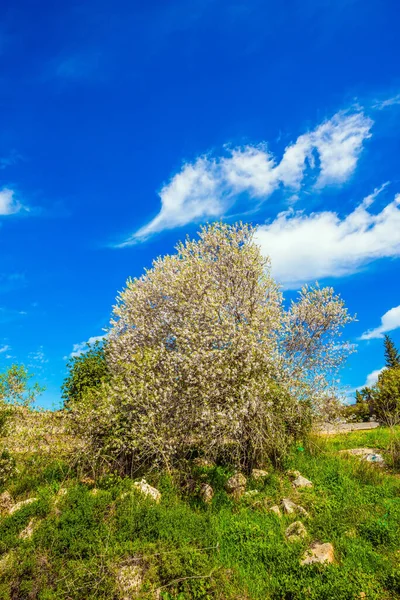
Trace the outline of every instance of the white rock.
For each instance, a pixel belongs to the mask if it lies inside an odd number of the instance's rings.
[[[315,563],[334,563],[334,549],[332,543],[323,543],[325,544],[314,543],[306,552],[301,560],[301,564],[304,565]]]
[[[212,487],[208,484],[204,482],[201,486],[200,491],[200,495],[203,500],[206,504],[211,502],[214,495],[214,491]]]
[[[134,565],[127,565],[119,567],[116,574],[116,580],[120,595],[121,600],[131,600],[138,597],[143,581],[142,568],[138,565],[132,564]]]
[[[232,493],[239,489],[243,488],[243,492],[246,485],[247,481],[246,477],[241,473],[239,472],[229,478],[225,485],[225,488],[227,492]]]
[[[7,490],[0,495],[0,512],[9,512],[9,511],[13,505],[13,500],[10,493]]]
[[[25,529],[24,529],[18,534],[19,539],[30,539],[32,536],[35,529],[37,525],[36,519],[31,519]]]
[[[266,478],[268,476],[268,472],[264,470],[260,469],[253,469],[251,473],[252,478],[257,480]]]
[[[285,532],[285,536],[288,540],[292,542],[301,540],[307,536],[307,531],[304,525],[300,521],[296,521],[289,525]]]
[[[385,461],[383,457],[380,453],[375,452],[375,450],[370,448],[356,448],[354,449],[348,449],[339,451],[339,453],[352,455],[371,463],[377,464],[381,466],[385,466]]]
[[[156,503],[159,503],[161,498],[161,493],[155,488],[151,486],[147,483],[145,479],[143,479],[139,482],[136,482],[133,484],[135,488],[139,490],[141,493],[152,498]]]
[[[275,514],[279,517],[283,516],[282,515],[281,511],[278,505],[273,505],[275,506],[270,507],[269,511]]]
[[[308,512],[301,506],[295,503],[289,499],[288,498],[284,498],[281,503],[281,505],[285,514],[292,514],[297,513],[307,517],[309,516]]]
[[[17,503],[13,506],[10,508],[9,513],[10,515],[15,513],[15,512],[19,510],[25,506],[37,501],[39,500],[36,498],[30,498],[25,500],[24,500]]]
[[[311,481],[300,475],[293,481],[293,486],[296,488],[313,487],[313,485]]]

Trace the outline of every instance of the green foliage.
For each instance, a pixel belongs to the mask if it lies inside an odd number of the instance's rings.
[[[64,381],[61,389],[64,402],[64,406],[68,407],[73,402],[79,401],[84,393],[88,390],[99,387],[101,383],[107,381],[109,376],[105,355],[105,345],[104,341],[98,341],[91,345],[87,343],[87,350],[77,356],[72,357],[67,364],[68,374]]]
[[[400,423],[400,367],[385,369],[379,374],[378,380],[373,390],[373,400],[374,412],[381,423],[390,426],[396,425]]]
[[[5,372],[0,373],[0,435],[4,435],[9,417],[13,414],[13,409],[18,406],[27,407],[34,401],[37,395],[44,390],[37,383],[30,387],[29,382],[32,376],[23,365],[12,364]]]
[[[394,600],[400,597],[400,581],[397,552],[400,533],[400,480],[370,465],[341,457],[336,451],[337,447],[368,444],[388,450],[391,437],[389,430],[383,428],[375,431],[321,438],[318,449],[311,455],[306,445],[303,452],[293,449],[288,458],[288,468],[297,469],[314,483],[313,488],[295,492],[288,476],[281,471],[270,470],[270,474],[264,481],[249,481],[249,486],[258,491],[257,495],[234,501],[225,493],[224,486],[232,471],[220,467],[193,467],[189,474],[197,482],[209,482],[216,491],[211,505],[205,505],[186,492],[174,478],[159,472],[150,480],[163,494],[159,505],[134,490],[130,479],[109,475],[96,483],[96,492],[55,463],[36,463],[36,483],[22,472],[23,487],[15,480],[9,490],[16,500],[34,495],[39,500],[0,520],[0,560],[5,567],[0,569],[0,599],[57,600],[61,598],[103,600],[130,596],[118,589],[118,573],[121,566],[138,564],[143,578],[137,597],[150,600],[158,595],[164,600],[234,600],[241,597],[250,600],[353,600],[364,596],[370,600]],[[308,511],[310,516],[304,522],[309,535],[303,542],[287,543],[284,534],[286,527],[298,518],[287,514],[280,519],[265,508],[278,503],[284,497],[291,497]],[[300,566],[300,558],[313,540],[333,543],[337,564]],[[36,524],[32,538],[20,539],[20,533],[34,519]],[[58,493],[61,486],[67,490],[65,494]],[[30,490],[26,487],[30,481],[35,487]]]
[[[3,486],[8,480],[11,476],[15,474],[16,470],[16,462],[14,457],[10,453],[8,449],[4,448],[4,449],[0,451],[0,486]]]
[[[391,369],[400,367],[400,354],[389,335],[386,334],[384,337],[384,344],[385,364],[386,368]]]

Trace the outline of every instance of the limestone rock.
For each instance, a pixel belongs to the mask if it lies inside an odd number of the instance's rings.
[[[264,470],[260,469],[253,469],[251,473],[252,478],[257,480],[266,478],[268,476],[268,472]]]
[[[295,479],[301,475],[299,471],[297,470],[288,470],[287,473],[288,477],[292,479]]]
[[[10,515],[15,513],[15,512],[19,510],[25,506],[37,501],[39,500],[36,498],[29,498],[25,500],[23,500],[17,503],[10,508],[9,513]]]
[[[142,568],[137,564],[132,564],[130,565],[124,565],[119,567],[116,573],[116,580],[119,593],[119,598],[122,600],[131,600],[139,597],[139,593],[143,582],[143,577]]]
[[[151,497],[156,503],[159,503],[161,498],[161,493],[155,488],[151,486],[147,483],[145,479],[143,479],[139,482],[136,482],[133,484],[135,488],[139,490],[143,495]]]
[[[356,448],[354,449],[347,449],[339,451],[339,453],[344,454],[355,456],[361,459],[371,463],[377,464],[380,466],[385,466],[385,461],[383,457],[380,453],[375,452],[375,450],[370,448]]]
[[[230,477],[226,483],[225,488],[228,493],[232,494],[235,499],[238,499],[244,494],[247,481],[246,477],[243,474],[239,472]]]
[[[326,564],[334,562],[334,549],[332,543],[326,543],[322,544],[318,543],[314,543],[306,552],[301,560],[301,564],[304,565],[316,563]]]
[[[229,478],[225,485],[225,488],[227,492],[232,492],[238,488],[245,488],[247,481],[246,477],[241,473],[239,472]]]
[[[0,512],[9,512],[14,503],[10,493],[7,490],[0,495]]]
[[[287,498],[284,498],[281,503],[282,508],[284,513],[287,514],[294,514],[296,513],[301,515],[305,517],[309,516],[308,512],[301,506],[295,503],[291,500]]]
[[[278,505],[273,505],[275,506],[270,507],[269,511],[275,514],[279,517],[283,516],[282,515],[281,511]]]
[[[293,486],[296,488],[302,488],[309,487],[313,487],[313,485],[311,481],[300,475],[293,481]]]
[[[200,495],[202,499],[205,503],[209,503],[211,502],[214,495],[214,491],[212,487],[208,484],[204,482],[201,486],[200,491]]]
[[[288,541],[292,542],[301,540],[307,536],[307,531],[303,524],[299,520],[289,525],[285,532],[285,536]]]
[[[37,521],[33,517],[29,522],[27,526],[18,535],[19,539],[30,539],[32,536],[37,525]]]

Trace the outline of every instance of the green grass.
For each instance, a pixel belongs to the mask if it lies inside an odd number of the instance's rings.
[[[314,483],[314,488],[295,491],[286,473],[273,470],[264,483],[249,480],[248,489],[257,489],[259,494],[234,502],[222,489],[229,473],[220,467],[194,470],[192,476],[197,482],[208,481],[216,489],[212,505],[205,505],[196,494],[187,492],[185,487],[160,473],[148,478],[162,493],[161,503],[157,505],[134,492],[131,480],[108,477],[96,483],[97,493],[84,484],[60,461],[32,456],[19,465],[20,473],[6,486],[16,500],[35,496],[38,500],[12,515],[0,518],[0,599],[122,599],[116,582],[118,569],[137,561],[145,577],[138,598],[156,598],[155,590],[159,589],[162,600],[180,599],[344,600],[364,597],[370,600],[387,600],[400,598],[400,478],[375,467],[338,454],[337,450],[347,447],[370,446],[384,451],[390,444],[389,431],[379,429],[311,440],[304,449],[294,449],[285,468],[297,469]],[[287,543],[284,534],[286,527],[299,517],[286,516],[280,519],[264,508],[280,502],[283,497],[289,497],[303,506],[310,514],[309,519],[301,518],[309,534],[308,538],[298,543]],[[299,561],[311,541],[331,542],[335,547],[336,564],[301,566]],[[32,539],[20,539],[19,535],[33,517],[37,524]],[[60,487],[68,489],[64,496],[57,493]]]

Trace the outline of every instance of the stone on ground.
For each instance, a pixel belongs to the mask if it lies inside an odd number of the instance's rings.
[[[291,500],[287,498],[283,498],[281,504],[284,513],[287,514],[292,514],[297,513],[307,517],[309,516],[308,512],[301,506],[295,503]]]
[[[252,478],[257,480],[266,478],[268,476],[268,472],[264,470],[260,469],[253,469],[251,473]]]
[[[339,453],[344,454],[355,456],[365,461],[383,466],[385,465],[385,461],[382,455],[373,449],[369,448],[356,448],[354,449],[347,449],[339,451]]]
[[[301,560],[301,564],[304,565],[316,563],[326,564],[334,562],[334,549],[332,543],[326,543],[322,544],[318,543],[314,543],[306,552]]]
[[[302,488],[309,487],[313,487],[313,483],[304,477],[300,475],[293,481],[293,486],[296,488]]]
[[[25,506],[37,501],[39,500],[36,498],[29,498],[25,500],[23,500],[17,503],[10,508],[9,513],[10,515],[15,513],[15,512],[19,510]]]
[[[18,535],[19,539],[30,539],[32,536],[37,525],[37,521],[34,518],[30,520],[28,524]]]
[[[116,573],[116,579],[120,600],[131,600],[134,598],[138,598],[143,581],[143,574],[142,569],[139,564],[123,565],[119,567]]]
[[[0,495],[0,512],[9,512],[14,503],[11,495],[7,490]]]
[[[296,521],[289,525],[285,532],[285,536],[288,541],[292,542],[301,540],[307,536],[307,531],[304,525],[300,521]]]
[[[208,484],[204,482],[201,486],[200,491],[200,495],[202,499],[205,503],[209,503],[211,502],[214,495],[214,491],[212,487]]]
[[[279,517],[283,516],[282,515],[281,511],[278,505],[273,505],[275,506],[270,507],[269,511],[275,514]]]
[[[297,470],[289,470],[286,472],[289,478],[294,479],[295,479],[301,475],[299,471]]]
[[[133,484],[135,488],[139,490],[143,495],[150,497],[157,503],[160,501],[161,497],[161,493],[155,488],[151,486],[147,483],[145,479],[143,479],[139,482],[136,482]]]
[[[245,491],[247,480],[245,476],[242,473],[238,472],[228,479],[225,485],[225,490],[229,493],[233,495],[235,499],[239,499],[243,495]]]

